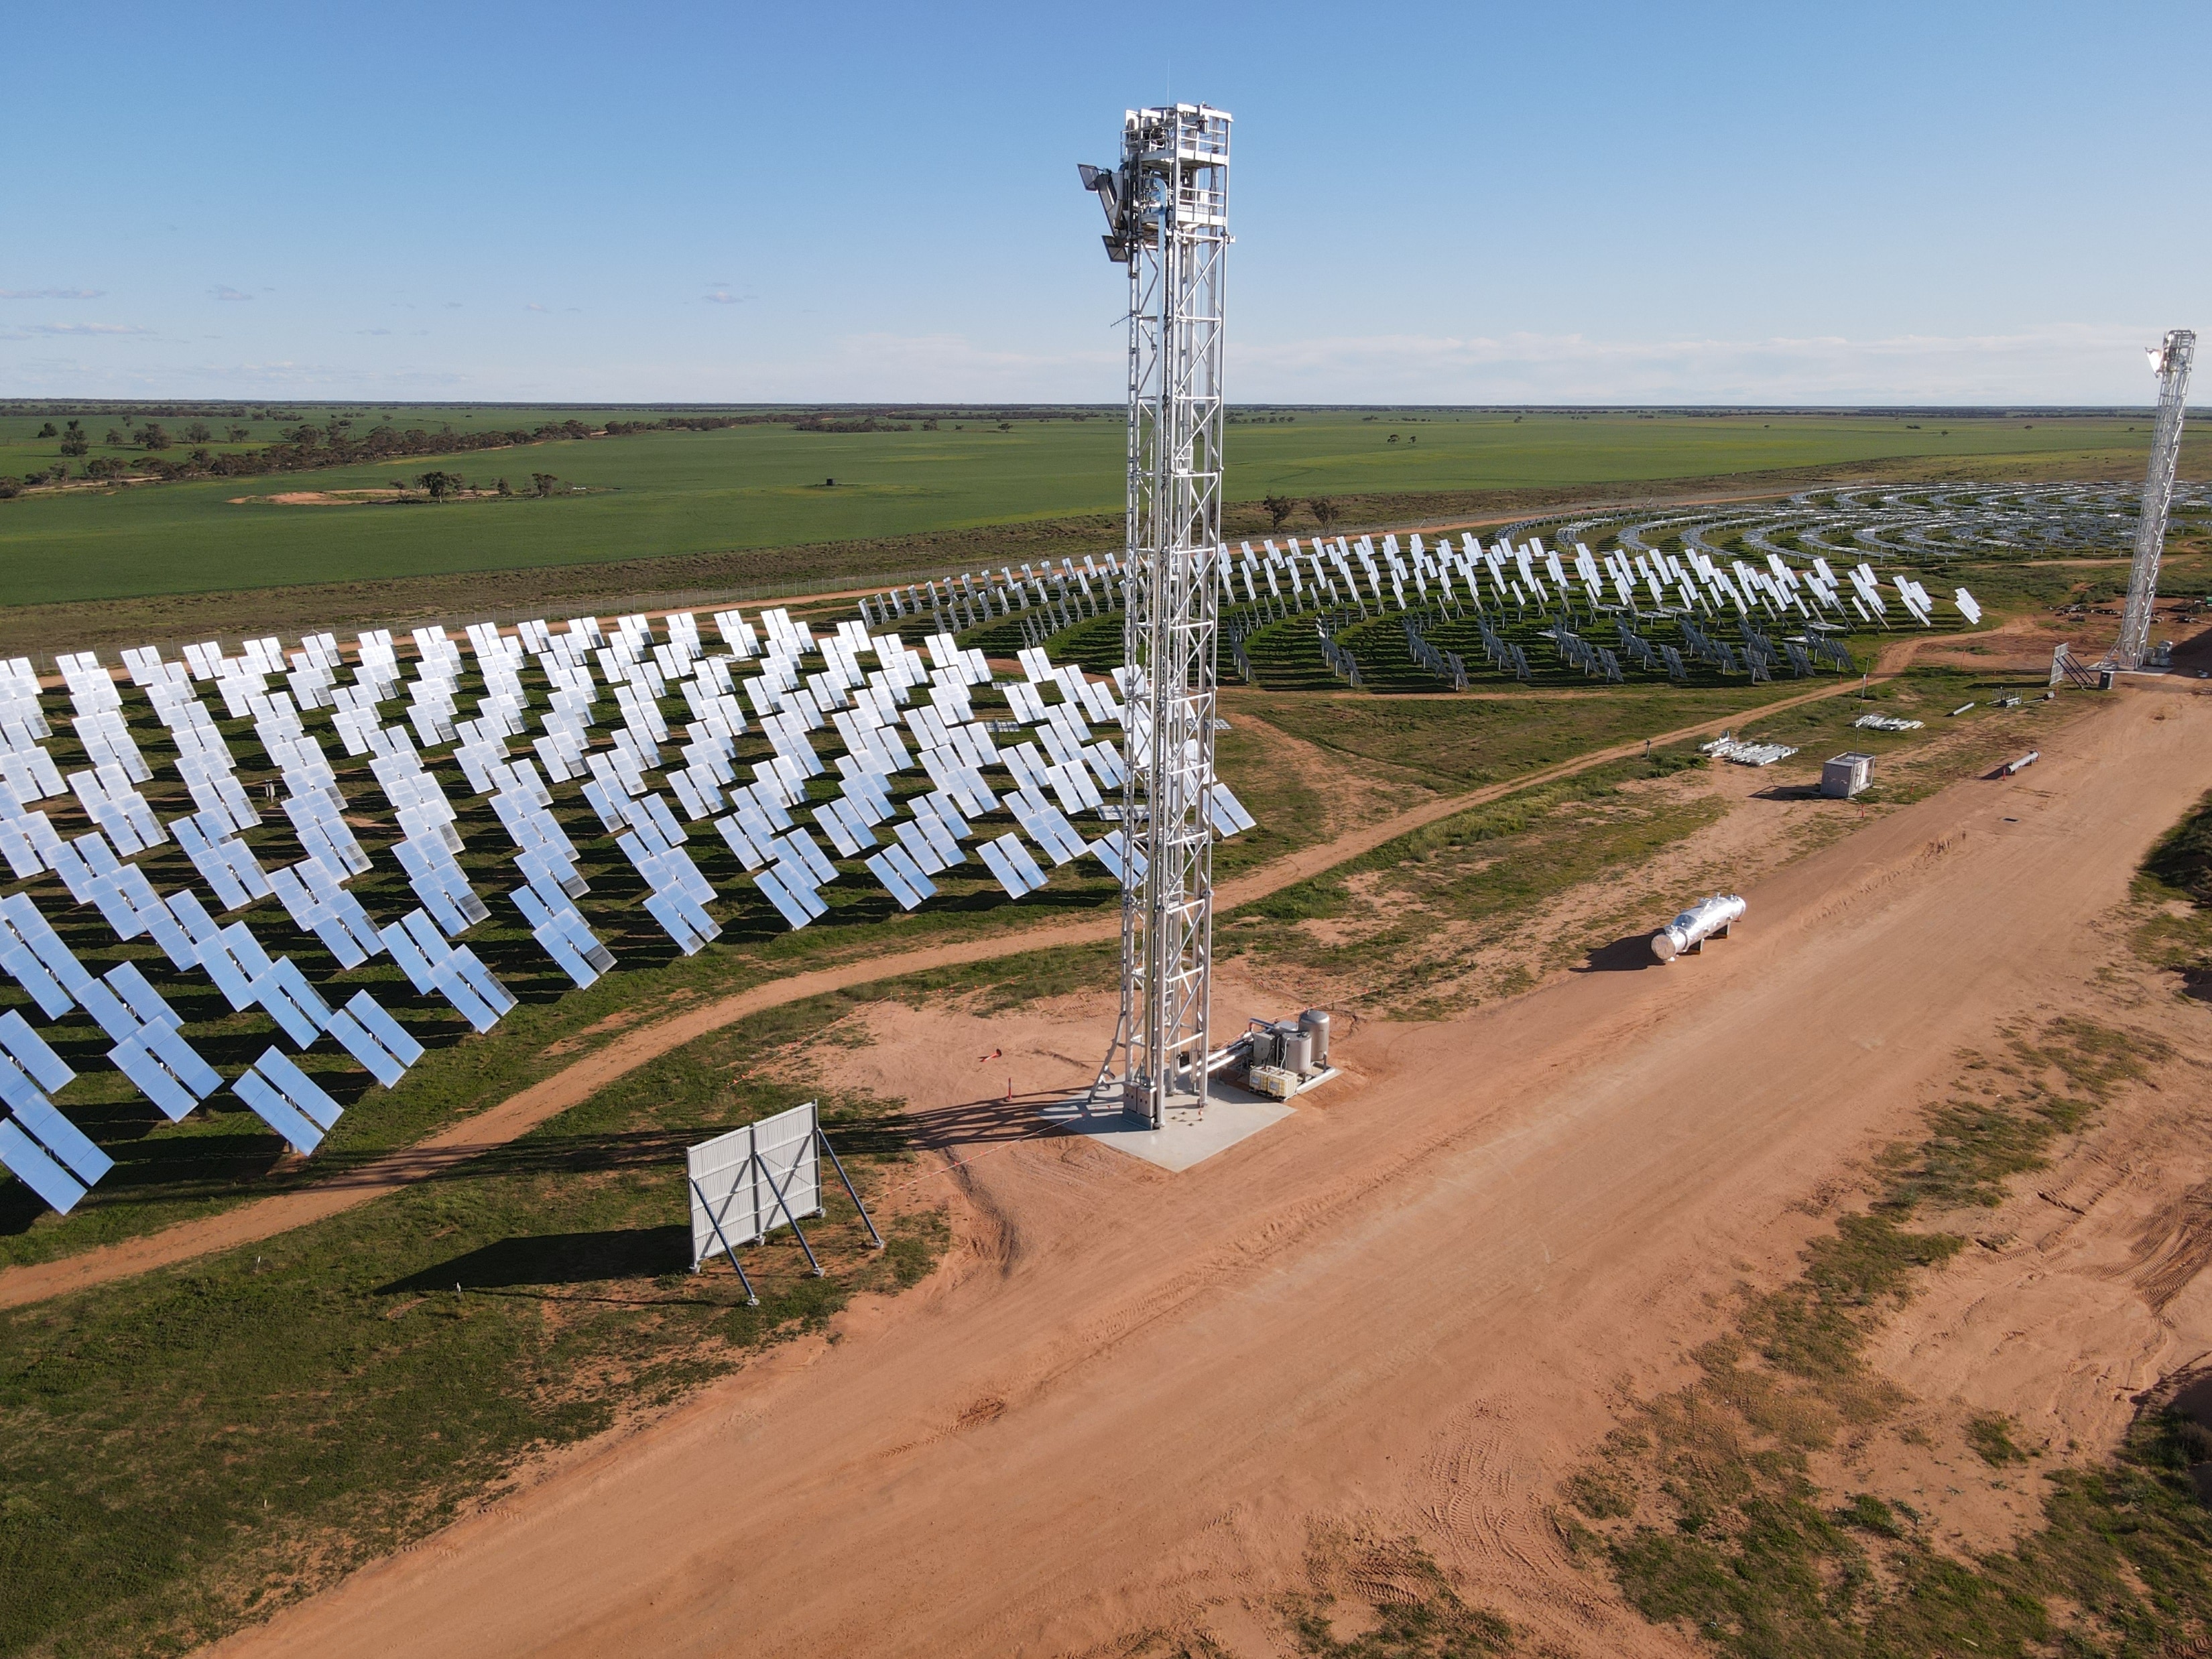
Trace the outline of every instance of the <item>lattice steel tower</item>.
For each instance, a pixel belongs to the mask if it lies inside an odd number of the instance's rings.
[[[2160,389],[2151,457],[2142,499],[2141,514],[2127,599],[2119,635],[2111,660],[2119,667],[2141,668],[2150,650],[2149,634],[2154,610],[2158,576],[2185,415],[2185,400],[2196,339],[2192,330],[2168,331],[2160,347],[2149,351],[2152,368],[2159,375]]]
[[[1079,170],[1107,211],[1106,252],[1129,272],[1127,508],[1125,660],[1135,674],[1128,689],[1123,825],[1133,855],[1124,865],[1121,1024],[1100,1080],[1120,1079],[1123,1109],[1160,1126],[1171,1105],[1204,1107],[1210,1028],[1212,799],[1216,693],[1217,573],[1221,556],[1224,314],[1231,116],[1200,104],[1127,112],[1119,167]]]

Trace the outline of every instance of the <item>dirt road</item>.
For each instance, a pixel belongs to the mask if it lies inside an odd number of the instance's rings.
[[[1118,914],[1083,922],[1050,924],[983,939],[877,957],[786,977],[636,1030],[496,1105],[405,1148],[306,1189],[260,1200],[233,1210],[46,1263],[0,1271],[0,1308],[18,1306],[261,1240],[349,1209],[378,1195],[437,1175],[514,1139],[592,1095],[623,1074],[707,1033],[769,1008],[927,969],[1119,937]],[[1437,799],[1290,855],[1217,889],[1216,903],[1223,912],[1321,872],[1420,826],[1493,799],[1642,751],[1642,739],[1589,753],[1505,782]],[[1656,737],[1658,745],[1714,732],[1800,703],[1855,690],[1849,681],[1832,681],[1769,703]],[[1902,670],[1919,640],[1896,641],[1880,679]]]
[[[1713,1333],[1734,1283],[1778,1279],[1814,1223],[1795,1206],[1905,1126],[1965,1044],[2026,1007],[2063,1011],[2077,991],[2066,947],[2082,920],[2120,900],[2144,848],[2212,782],[2212,700],[2121,696],[2072,726],[2035,768],[2008,781],[1966,781],[1879,822],[1754,887],[1741,936],[1664,969],[1580,975],[1466,1019],[1352,1039],[1342,1091],[1186,1175],[1170,1176],[1077,1139],[1030,1140],[970,1165],[969,1249],[924,1291],[854,1311],[842,1337],[715,1386],[681,1413],[598,1452],[222,1649],[235,1655],[939,1654],[1125,1653],[1144,1632],[1206,1632],[1232,1653],[1281,1651],[1279,1598],[1339,1565],[1370,1599],[1394,1594],[1382,1541],[1418,1538],[1477,1600],[1577,1654],[1671,1653],[1680,1644],[1621,1613],[1598,1580],[1570,1565],[1546,1515],[1558,1475],[1612,1420],[1623,1395],[1674,1380],[1684,1349]]]

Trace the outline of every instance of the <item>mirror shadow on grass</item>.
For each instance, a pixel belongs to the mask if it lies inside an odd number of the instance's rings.
[[[684,1224],[506,1237],[376,1288],[376,1294],[424,1293],[455,1290],[492,1290],[574,1285],[608,1280],[651,1278],[690,1267],[690,1233]]]

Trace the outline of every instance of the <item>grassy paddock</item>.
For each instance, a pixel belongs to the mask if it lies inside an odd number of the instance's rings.
[[[769,1343],[817,1327],[856,1291],[894,1292],[926,1275],[946,1234],[896,1109],[876,1100],[823,1096],[826,1126],[890,1241],[875,1255],[841,1191],[809,1235],[830,1275],[816,1280],[788,1233],[745,1254],[763,1305],[747,1309],[727,1267],[690,1274],[682,1146],[820,1093],[805,1069],[810,1046],[853,1039],[839,1017],[867,1000],[957,999],[1004,1008],[1111,973],[1099,951],[1060,951],[917,976],[772,1010],[665,1055],[526,1136],[435,1181],[251,1248],[0,1316],[0,1652],[179,1653],[434,1528],[529,1457],[665,1407]]]
[[[1265,967],[1293,963],[1351,988],[1359,1006],[1389,1018],[1433,1018],[1460,1012],[1489,997],[1522,990],[1547,970],[1583,955],[1589,939],[1580,940],[1559,961],[1524,934],[1528,917],[1543,903],[1580,885],[1604,879],[1620,887],[1621,918],[1635,914],[1637,872],[1653,855],[1719,819],[1725,805],[1712,796],[1679,799],[1632,787],[1705,762],[1686,745],[1531,788],[1423,827],[1327,872],[1236,909],[1218,927],[1217,949],[1224,957],[1249,954]],[[1509,965],[1492,975],[1479,972],[1485,955],[1518,940]],[[1610,939],[1617,918],[1607,917],[1589,937]]]
[[[2212,794],[2208,794],[2153,850],[2138,878],[2136,890],[2147,914],[2137,931],[2137,949],[2146,960],[2178,975],[2180,994],[2201,998],[2212,997]]]
[[[1437,1018],[1525,988],[1544,973],[1610,949],[1644,927],[1668,896],[1647,889],[1641,873],[1654,856],[1717,822],[1729,809],[1722,796],[1655,791],[1640,785],[1709,763],[1686,742],[1516,793],[1401,836],[1364,855],[1240,908],[1220,921],[1218,949],[1269,963],[1294,963],[1352,988],[1363,1006],[1400,1018]],[[2079,701],[1997,710],[1992,700],[2040,684],[1945,669],[1917,669],[1875,688],[1869,701],[1838,695],[1753,720],[1741,735],[1797,746],[1802,752],[1765,770],[1768,790],[1787,796],[1814,796],[1822,761],[1849,747],[1875,752],[1877,787],[1859,799],[1874,807],[1908,803],[2035,743],[2051,720],[2078,710]],[[1690,692],[1632,698],[1618,687],[1607,694],[1487,702],[1340,698],[1270,709],[1271,720],[1430,787],[1464,787],[1497,768],[1509,775],[1540,769],[1559,748],[1558,720],[1580,725],[1582,750],[1600,731],[1614,744],[1645,730],[1688,723],[1677,699],[1707,695]],[[1528,931],[1534,914],[1560,895],[1602,882],[1613,901],[1579,923],[1572,937],[1549,940]],[[1896,733],[1856,728],[1850,722],[1869,711],[1924,720],[1922,730]],[[1799,825],[1800,836],[1839,835],[1850,826],[1840,804],[1828,804],[1828,819]],[[1952,723],[1945,712],[1972,698],[1978,707]]]
[[[33,491],[0,506],[0,605],[25,605],[276,586],[343,584],[705,556],[723,574],[672,570],[653,591],[869,574],[832,550],[927,535],[975,536],[1028,521],[1095,521],[1111,529],[1122,504],[1122,432],[1118,419],[943,423],[939,430],[836,434],[770,425],[534,443],[526,447],[254,478]],[[1958,420],[1945,427],[1868,416],[1666,416],[1307,412],[1288,425],[1233,425],[1228,436],[1239,527],[1264,526],[1249,505],[1270,494],[1370,502],[1359,516],[1388,519],[1389,501],[1451,511],[1488,502],[1510,512],[1530,495],[1689,483],[1777,488],[1838,468],[1863,477],[1899,466],[1933,477],[1962,468],[2002,477],[2059,463],[2065,476],[2100,476],[2139,464],[2146,437],[2125,417]],[[428,504],[278,505],[276,496],[371,489],[441,466],[486,483],[545,471],[585,493]],[[12,448],[23,465],[42,458],[40,444],[19,439]],[[1315,528],[1303,506],[1286,529]]]
[[[1286,696],[1255,699],[1273,724],[1323,749],[1384,769],[1403,781],[1439,793],[1456,792],[1504,781],[1595,750],[1645,738],[1791,695],[1791,683],[1706,689],[1680,688],[1662,683],[1556,693],[1528,692],[1491,698],[1446,696],[1393,699],[1349,692],[1311,699]],[[1231,707],[1251,693],[1231,693]]]
[[[1788,744],[1801,751],[1766,769],[1778,788],[1814,791],[1825,760],[1848,750],[1875,756],[1874,784],[1858,799],[1869,805],[1907,805],[1961,777],[1972,776],[2037,744],[2054,720],[2078,712],[2087,694],[2069,690],[2053,703],[2045,702],[2045,678],[2039,676],[1947,667],[1916,667],[1866,690],[1798,706],[1750,722],[1739,732],[1746,739]],[[1895,732],[1855,726],[1868,713],[1923,722],[1920,731]],[[2026,699],[2019,708],[2003,708],[1999,702],[2008,696]]]
[[[1111,981],[1110,949],[1053,950],[890,980],[766,1012],[663,1055],[525,1136],[434,1181],[263,1243],[0,1316],[0,1651],[63,1655],[182,1652],[435,1528],[531,1457],[665,1407],[769,1344],[817,1328],[857,1292],[895,1293],[926,1276],[948,1236],[905,1122],[890,1103],[823,1093],[806,1057],[822,1044],[864,1041],[842,1018],[873,1001],[958,1001],[987,1013]],[[876,1255],[841,1191],[807,1232],[829,1274],[815,1279],[787,1232],[745,1254],[763,1305],[748,1309],[727,1267],[690,1274],[682,1146],[817,1096],[827,1127],[889,1243]]]
[[[381,624],[414,624],[691,608],[843,590],[861,591],[951,572],[1101,554],[1122,544],[1120,515],[1103,512],[850,540],[640,556],[630,544],[598,549],[606,557],[577,562],[313,581],[294,571],[269,586],[240,588],[196,576],[191,591],[0,605],[0,653],[44,657],[70,646],[112,647],[152,642],[174,649],[189,641]],[[1925,476],[1921,462],[1881,461],[1821,468],[1640,481],[1629,487],[1586,483],[1336,496],[1341,531],[1484,526],[1537,514],[1614,507],[1629,495],[1640,505],[1770,498],[1828,482],[1911,482]],[[2051,604],[2069,594],[2099,604],[2125,586],[2126,550],[2117,547],[2101,558],[1969,562],[1957,573],[1998,610]],[[2028,456],[1998,456],[1942,465],[1938,470],[1987,479],[2124,477],[2136,459],[2118,451]],[[2160,584],[2169,596],[2212,592],[2212,526],[2184,518],[2177,520]],[[1228,504],[1224,532],[1233,539],[1265,538],[1271,520],[1256,502]],[[1291,678],[1265,675],[1269,684],[1320,684],[1318,654]],[[1282,532],[1311,536],[1316,528],[1301,509]],[[851,616],[849,601],[823,608]]]
[[[2212,1524],[2187,1472],[2212,1455],[2212,1432],[2167,1408],[2148,1408],[2114,1459],[2100,1466],[2042,1470],[2044,1526],[2014,1547],[1962,1559],[1936,1548],[1924,1516],[1898,1496],[1827,1491],[1812,1479],[1810,1456],[1843,1440],[1884,1431],[1905,1401],[1863,1358],[1867,1341],[1894,1307],[1966,1243],[1965,1216],[1999,1201],[2009,1180],[2045,1165],[2053,1145],[2091,1123],[2105,1103],[2172,1054],[2158,1036],[2068,1018],[2012,1036],[2000,1055],[1967,1058],[1950,1097],[1928,1110],[1923,1139],[1885,1154],[1870,1203],[1806,1248],[1801,1276],[1776,1291],[1747,1299],[1732,1332],[1697,1352],[1698,1380],[1640,1408],[1566,1484],[1562,1527],[1576,1553],[1608,1569],[1640,1613],[1745,1659],[1820,1659],[1963,1651],[2003,1655],[2183,1652],[2212,1626]],[[2033,1474],[2039,1451],[2021,1448],[2004,1419],[1985,1413],[1962,1425],[1963,1444],[1996,1473]]]
[[[733,1304],[728,1280],[682,1274],[681,1192],[669,1174],[681,1144],[812,1093],[791,1044],[850,1038],[838,1017],[870,1000],[958,1000],[987,1012],[1110,979],[1113,951],[1100,945],[935,971],[773,1011],[665,1056],[526,1137],[439,1180],[258,1246],[0,1317],[0,1463],[11,1501],[0,1517],[0,1647],[70,1653],[178,1650],[313,1589],[353,1563],[422,1535],[531,1454],[599,1431],[629,1402],[652,1411],[736,1365],[758,1344],[817,1322],[856,1287],[893,1288],[924,1270],[940,1233],[926,1210],[896,1226],[891,1259],[872,1261],[842,1213],[825,1233],[831,1280],[805,1279],[788,1243],[758,1252],[768,1307],[753,1314]],[[1379,851],[1346,872],[1427,887],[1455,914],[1505,915],[1559,885],[1626,867],[1684,826],[1636,801],[1635,781],[1689,763],[1664,751],[1450,819]],[[882,1191],[908,1155],[902,1129],[878,1102],[834,1101],[832,1131],[862,1158],[868,1189]],[[1456,1601],[1441,1583],[1399,1622],[1498,1642],[1504,1628]],[[1304,1651],[1339,1653],[1322,1623],[1298,1621]],[[1302,914],[1310,894],[1294,888],[1282,902]]]
[[[49,1261],[337,1176],[511,1096],[647,1018],[814,968],[1031,927],[1059,916],[1110,914],[1120,890],[1091,862],[1060,868],[1042,893],[1011,903],[974,860],[940,879],[940,896],[905,915],[863,873],[825,889],[833,911],[802,933],[786,932],[709,829],[696,830],[691,848],[723,896],[712,908],[726,933],[697,957],[681,957],[637,908],[637,879],[591,812],[564,787],[555,803],[593,889],[580,903],[620,964],[588,991],[574,991],[532,940],[503,893],[513,884],[503,833],[482,802],[462,811],[463,861],[494,908],[468,941],[523,1002],[486,1036],[470,1032],[441,999],[418,997],[383,957],[344,974],[268,899],[239,914],[273,951],[289,951],[340,1000],[362,986],[391,1008],[432,1051],[395,1091],[383,1091],[327,1043],[303,1061],[348,1110],[314,1160],[290,1159],[259,1119],[225,1096],[173,1125],[100,1059],[107,1041],[82,1014],[40,1026],[80,1073],[59,1103],[118,1163],[70,1217],[55,1217],[9,1176],[0,1176],[0,1264]],[[177,973],[148,941],[117,942],[96,911],[75,908],[53,878],[12,884],[32,896],[89,968],[133,959],[184,1016],[185,1036],[229,1076],[275,1040],[268,1014],[235,1012],[198,976]],[[1216,869],[1230,877],[1323,838],[1333,819],[1316,778],[1277,763],[1260,723],[1241,723],[1221,738],[1221,768],[1260,825],[1218,848]],[[171,769],[168,737],[134,691],[125,700],[137,738],[159,775],[149,794],[165,817],[189,809]],[[416,902],[386,857],[351,887],[386,921]],[[180,851],[167,847],[141,859],[161,892],[198,881]],[[245,838],[273,864],[296,858],[287,824],[276,817]],[[75,738],[58,718],[55,757],[65,770],[82,763]],[[1388,775],[1374,783],[1381,802],[1424,793]],[[361,763],[340,769],[343,791],[374,788]],[[82,832],[75,802],[54,804],[64,834]],[[433,762],[458,802],[465,794],[450,761]],[[22,1007],[25,994],[7,983],[0,1004]],[[1567,719],[1596,717],[1607,707],[1589,701]],[[383,849],[384,835],[362,830],[372,854]],[[243,767],[240,780],[257,788],[264,770]],[[226,720],[226,734],[251,744],[245,729]]]
[[[103,1060],[109,1041],[81,1011],[39,1027],[79,1074],[56,1102],[117,1158],[118,1166],[70,1217],[53,1216],[13,1177],[0,1178],[0,1263],[52,1259],[345,1171],[520,1090],[644,1018],[820,966],[1108,911],[1119,902],[1119,884],[1091,860],[1060,868],[1047,888],[1018,904],[1008,901],[978,859],[944,873],[937,897],[908,915],[852,860],[845,878],[825,889],[830,913],[804,932],[789,933],[709,825],[695,827],[690,849],[720,895],[711,908],[725,933],[696,957],[684,958],[639,906],[643,884],[572,785],[560,789],[553,810],[579,848],[578,867],[592,888],[580,903],[620,965],[589,989],[577,992],[535,944],[512,900],[511,845],[485,800],[473,800],[450,757],[429,761],[460,811],[461,860],[495,913],[470,931],[468,944],[522,1001],[490,1034],[474,1035],[441,998],[418,996],[386,957],[342,973],[313,935],[299,933],[272,896],[236,914],[272,952],[289,952],[335,1001],[367,988],[431,1050],[394,1091],[380,1089],[341,1052],[325,1043],[301,1060],[347,1111],[314,1160],[292,1160],[259,1119],[227,1095],[172,1125]],[[76,907],[56,876],[5,884],[30,894],[73,950],[96,973],[129,959],[172,1001],[188,1039],[226,1076],[236,1075],[276,1038],[274,1024],[258,1008],[235,1013],[203,975],[177,971],[148,939],[118,942],[95,908]],[[1324,832],[1320,819],[1297,811],[1298,781],[1243,776],[1245,747],[1225,747],[1223,769],[1271,820],[1249,852],[1231,851],[1227,865],[1303,845]],[[173,744],[135,688],[124,705],[142,751],[158,774],[148,796],[164,818],[192,810],[173,768]],[[377,919],[390,921],[417,902],[385,848],[395,830],[358,825],[378,866],[349,885]],[[242,838],[271,865],[298,857],[289,822],[272,811]],[[137,860],[161,892],[198,884],[196,872],[173,842]],[[52,696],[53,752],[65,773],[85,764],[59,694]],[[88,827],[73,798],[47,803],[58,830],[74,836]],[[377,787],[358,760],[338,768],[340,787],[356,799]],[[219,722],[242,755],[256,752],[248,723]],[[28,1007],[28,996],[11,981],[0,988],[0,1006]],[[740,740],[746,763],[767,755],[766,740],[755,734]],[[254,793],[273,772],[247,764],[240,779]]]
[[[34,1262],[141,1233],[348,1170],[514,1093],[650,1011],[741,989],[813,966],[1110,909],[1119,890],[1101,868],[1074,864],[1027,902],[1007,903],[978,863],[947,873],[939,896],[913,915],[900,914],[872,879],[856,873],[827,890],[830,915],[800,934],[787,933],[709,829],[694,831],[695,856],[724,896],[713,908],[726,935],[696,958],[681,959],[637,908],[639,880],[580,799],[564,791],[556,805],[594,889],[583,906],[622,966],[591,991],[575,994],[537,948],[507,900],[506,836],[483,804],[468,806],[458,826],[469,845],[461,858],[495,908],[470,941],[525,1005],[490,1035],[471,1035],[440,1000],[418,998],[381,959],[344,975],[268,900],[242,914],[272,950],[289,951],[342,998],[362,985],[391,1005],[434,1052],[393,1094],[376,1089],[342,1056],[307,1062],[349,1110],[317,1160],[297,1164],[251,1114],[223,1102],[171,1126],[99,1059],[106,1043],[87,1020],[73,1016],[55,1026],[57,1046],[83,1073],[59,1103],[118,1158],[119,1166],[71,1218],[52,1218],[14,1181],[0,1179],[0,1262]],[[1321,839],[1345,819],[1346,794],[1403,803],[1513,779],[1601,747],[1631,743],[1790,695],[1795,683],[1675,684],[1641,677],[1623,688],[1522,687],[1498,679],[1493,696],[1307,694],[1231,687],[1224,696],[1232,727],[1219,738],[1222,771],[1259,820],[1259,828],[1218,848],[1216,870],[1225,879]],[[90,965],[133,959],[177,1005],[191,1039],[228,1074],[244,1067],[270,1039],[273,1027],[258,1010],[236,1015],[195,975],[178,975],[149,943],[117,944],[94,911],[76,909],[50,877],[26,884]],[[1853,742],[1886,752],[1893,739],[1844,732],[1844,704],[1836,701],[1792,712],[1771,734],[1807,748],[1802,768]],[[171,742],[135,689],[125,698],[135,735],[158,773],[149,797],[166,817],[190,808],[171,769]],[[387,860],[353,886],[374,915],[388,920],[415,902]],[[1109,615],[1057,637],[1060,653],[1114,653],[1120,618]],[[182,854],[169,847],[140,860],[164,891],[194,880]],[[246,839],[276,862],[294,858],[288,826],[276,817]],[[1881,694],[1938,702],[1975,695],[1956,677]],[[83,763],[56,693],[54,754],[65,771]],[[1315,745],[1325,765],[1286,759],[1274,730]],[[64,834],[84,828],[74,803],[52,803]],[[458,801],[467,796],[451,760],[432,763]],[[374,787],[358,763],[340,773],[349,792]],[[743,739],[742,762],[765,756],[764,738]],[[243,722],[224,722],[228,735],[252,747]],[[252,788],[271,775],[249,765],[240,777]],[[373,854],[390,832],[364,831]],[[1885,767],[1885,789],[1905,785]],[[9,985],[0,1004],[24,1000]]]

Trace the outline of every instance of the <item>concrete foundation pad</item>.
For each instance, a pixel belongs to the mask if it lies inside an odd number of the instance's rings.
[[[1047,1107],[1040,1115],[1073,1133],[1092,1137],[1105,1146],[1179,1173],[1294,1114],[1295,1108],[1217,1083],[1206,1109],[1171,1109],[1158,1130],[1120,1110],[1119,1085],[1108,1085],[1094,1097],[1085,1095]]]

